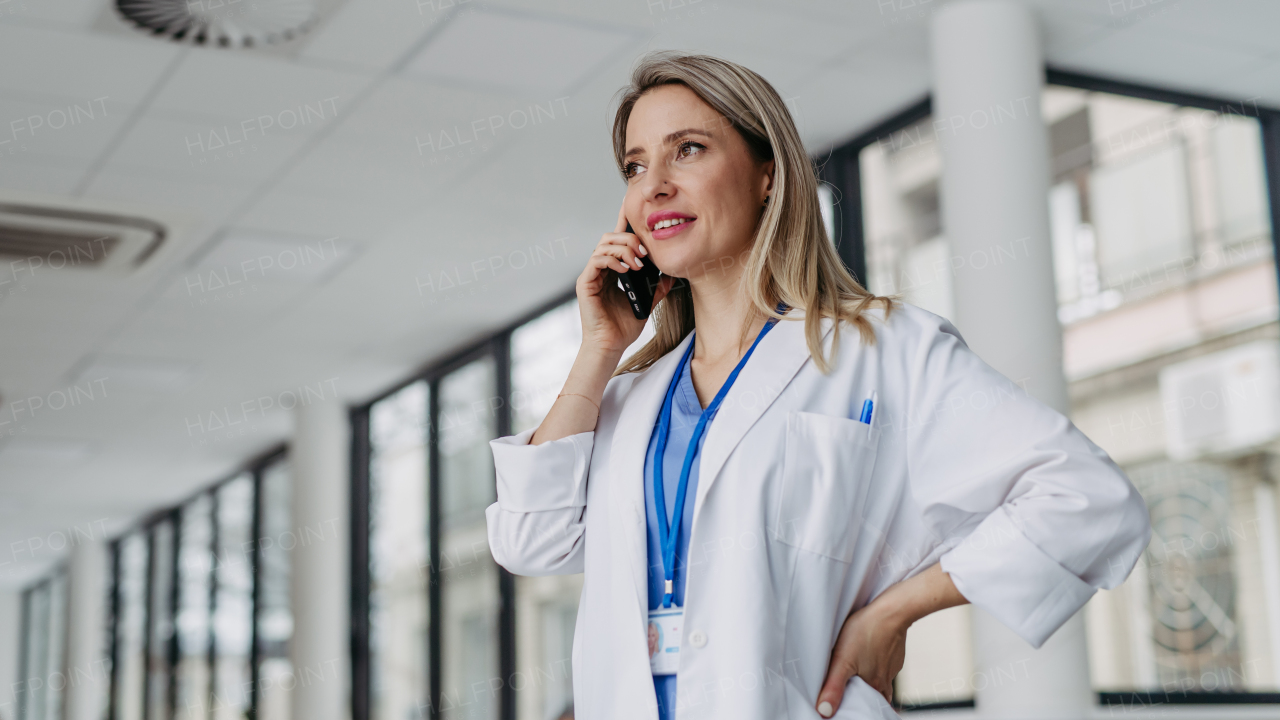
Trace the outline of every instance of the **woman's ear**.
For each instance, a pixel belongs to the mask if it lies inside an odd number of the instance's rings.
[[[762,164],[762,168],[764,172],[764,191],[766,198],[773,192],[773,183],[775,168],[775,161],[771,159]]]

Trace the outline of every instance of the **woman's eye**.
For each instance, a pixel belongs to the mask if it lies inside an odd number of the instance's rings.
[[[630,162],[625,165],[623,172],[625,178],[629,180],[644,169],[636,162]]]
[[[688,157],[698,151],[705,149],[705,147],[699,143],[691,141],[685,141],[678,147],[677,156],[681,158]]]

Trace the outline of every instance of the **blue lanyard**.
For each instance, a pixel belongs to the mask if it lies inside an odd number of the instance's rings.
[[[681,359],[665,397],[658,421],[658,436],[653,465],[655,508],[658,519],[660,544],[662,548],[665,585],[662,606],[670,608],[673,596],[675,556],[681,519],[687,493],[688,479],[701,436],[758,344],[777,321],[770,317],[751,346],[728,377],[710,404],[702,412],[696,425],[686,451],[678,482],[672,521],[667,518],[663,477],[665,452],[669,437],[673,398],[684,368],[692,353],[697,336],[691,337],[689,345]],[[785,307],[780,304],[779,313]],[[673,521],[676,528],[670,528]]]

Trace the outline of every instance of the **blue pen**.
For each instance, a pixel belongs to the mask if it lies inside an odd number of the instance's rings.
[[[876,393],[874,390],[871,397],[864,401],[861,411],[860,417],[860,421],[866,424],[870,425],[872,422],[874,410],[874,404],[877,397]]]

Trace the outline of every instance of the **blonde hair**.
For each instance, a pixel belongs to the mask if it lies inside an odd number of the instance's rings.
[[[805,336],[813,362],[825,374],[835,362],[839,344],[840,319],[858,328],[862,341],[874,345],[876,333],[862,313],[876,302],[882,305],[887,318],[897,298],[872,295],[848,272],[826,234],[817,191],[817,175],[783,100],[764,78],[741,65],[709,56],[660,51],[644,55],[635,67],[615,115],[612,137],[615,159],[621,173],[625,166],[626,130],[630,114],[641,96],[660,85],[683,84],[719,113],[740,133],[758,162],[775,161],[774,182],[744,268],[744,289],[755,309],[768,318],[783,318],[775,309],[779,302],[805,309]],[[694,327],[693,303],[688,284],[678,282],[651,313],[656,335],[617,369],[616,374],[642,371],[676,347]],[[837,318],[830,361],[822,353],[821,318]],[[608,292],[618,291],[613,281],[604,283]]]

